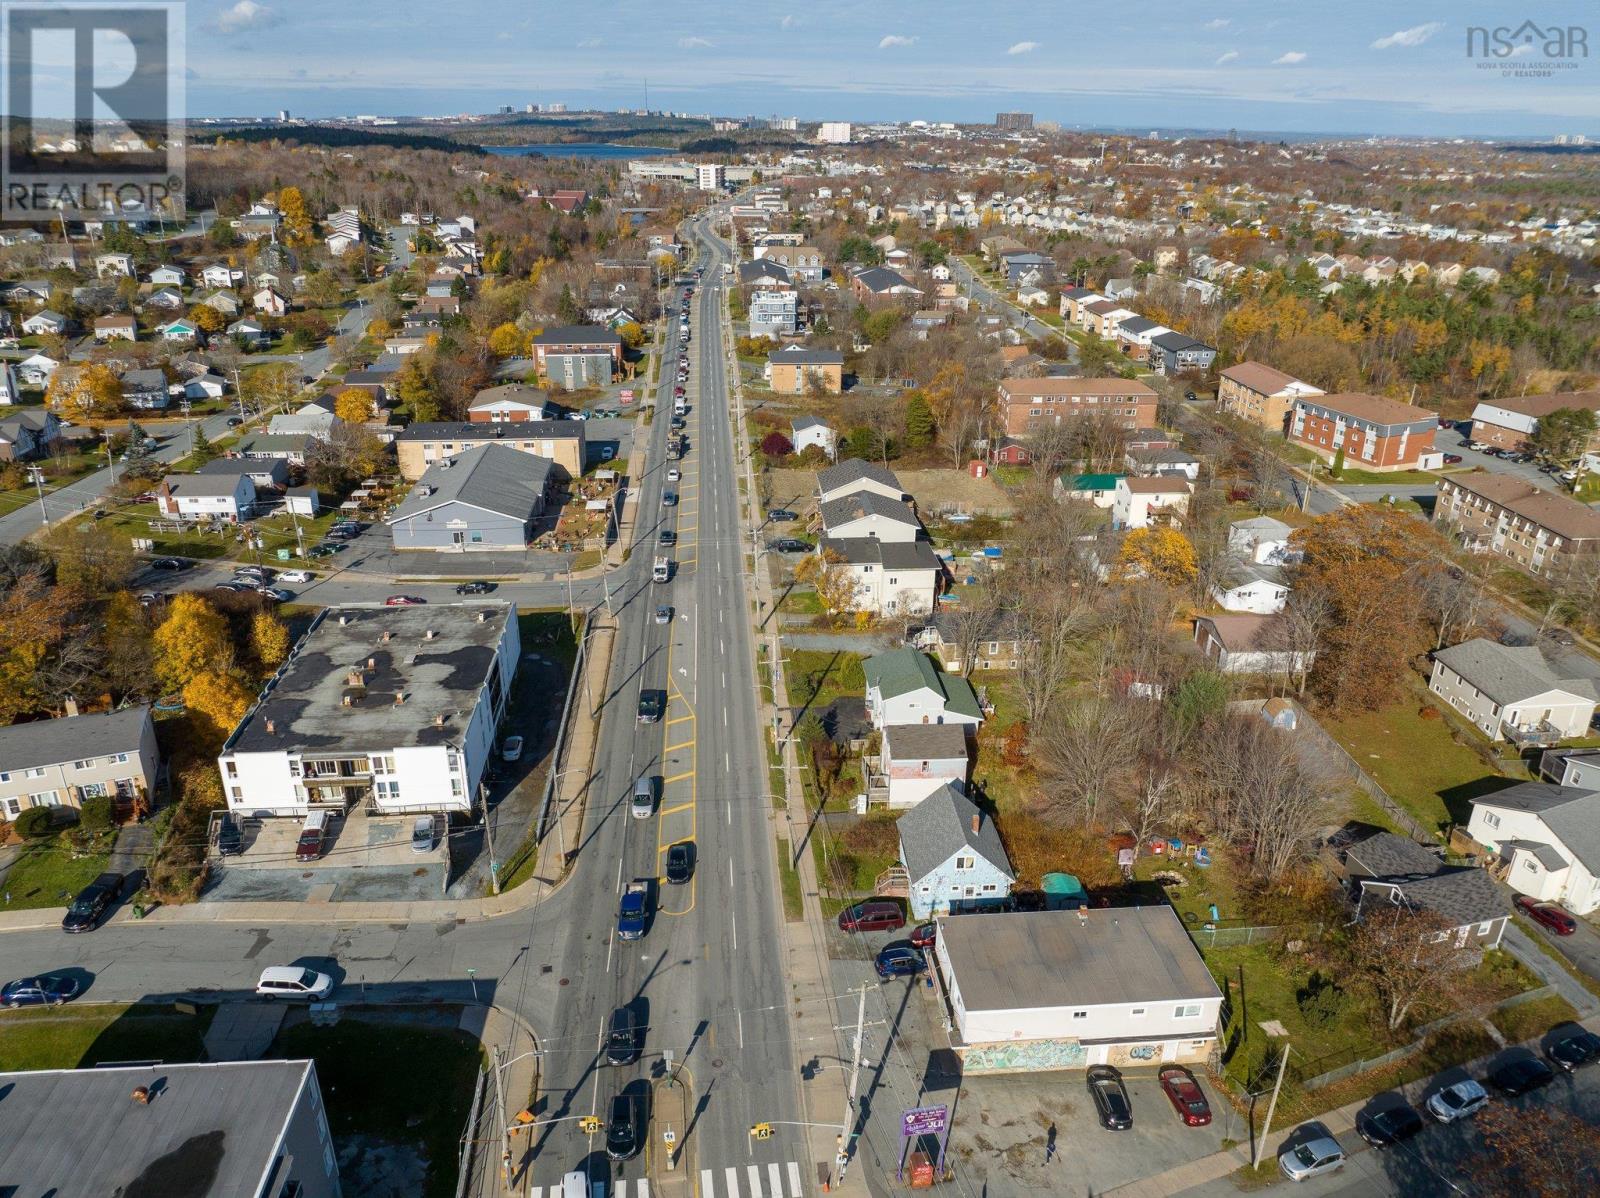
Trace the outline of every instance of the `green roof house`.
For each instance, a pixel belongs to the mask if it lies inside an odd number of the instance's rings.
[[[966,678],[941,672],[929,657],[913,648],[906,647],[867,659],[863,664],[866,686],[866,704],[874,726],[880,730],[889,725],[954,723],[977,727],[984,718],[976,693]]]

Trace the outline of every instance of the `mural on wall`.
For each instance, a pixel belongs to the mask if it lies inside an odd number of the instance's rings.
[[[963,1072],[1043,1071],[1086,1068],[1088,1052],[1080,1042],[1068,1040],[1032,1040],[1009,1043],[990,1043],[969,1046],[961,1051]]]

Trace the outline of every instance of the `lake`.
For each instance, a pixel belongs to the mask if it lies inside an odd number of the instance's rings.
[[[515,146],[486,146],[481,148],[492,154],[504,156],[518,156],[541,155],[549,157],[568,157],[598,159],[623,159],[649,157],[676,154],[675,150],[646,146],[629,146],[604,143],[571,143],[567,144],[534,144]]]

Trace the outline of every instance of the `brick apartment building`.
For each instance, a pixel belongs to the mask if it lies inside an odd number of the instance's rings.
[[[1478,402],[1472,416],[1471,438],[1473,442],[1508,449],[1523,449],[1536,430],[1541,418],[1561,409],[1586,409],[1600,414],[1600,389],[1578,392],[1566,392],[1543,395],[1530,395]],[[1586,448],[1591,451],[1600,449],[1600,431]]]
[[[1082,416],[1103,416],[1130,430],[1152,426],[1156,424],[1157,393],[1145,384],[1121,378],[1047,378],[1002,379],[998,387],[998,399],[1005,435],[1017,437]]]
[[[1296,400],[1324,395],[1323,391],[1288,374],[1259,362],[1247,361],[1225,369],[1220,373],[1218,388],[1218,409],[1278,434],[1286,431],[1291,411]]]
[[[1426,456],[1435,454],[1434,438],[1437,427],[1437,413],[1379,396],[1362,393],[1342,393],[1296,399],[1291,413],[1288,434],[1290,440],[1305,447],[1331,463],[1342,447],[1347,466],[1375,471],[1390,471],[1417,468]]]
[[[1600,553],[1600,513],[1566,496],[1541,490],[1514,476],[1477,470],[1440,478],[1433,522],[1453,532],[1469,548],[1503,557],[1534,574],[1544,574],[1571,555]]]

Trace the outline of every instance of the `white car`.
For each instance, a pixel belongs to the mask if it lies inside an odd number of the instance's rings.
[[[1346,1154],[1336,1140],[1329,1136],[1321,1136],[1305,1142],[1293,1148],[1285,1148],[1279,1155],[1280,1170],[1291,1180],[1297,1182],[1336,1171],[1342,1167],[1346,1160]]]
[[[512,735],[503,742],[501,750],[501,758],[507,762],[514,762],[520,759],[524,745],[524,738],[519,735]]]
[[[1429,1114],[1441,1123],[1451,1123],[1476,1114],[1489,1100],[1489,1094],[1477,1080],[1467,1079],[1453,1084],[1430,1096],[1425,1105]]]
[[[282,583],[301,584],[309,583],[314,580],[314,576],[310,571],[302,570],[290,570],[279,575],[277,581]]]
[[[680,469],[676,467],[671,467],[667,473],[667,481],[672,482],[679,482],[682,478]]]
[[[307,998],[320,1000],[327,998],[334,988],[334,981],[329,975],[299,966],[273,966],[265,969],[261,975],[255,993],[260,996],[286,998]]]

